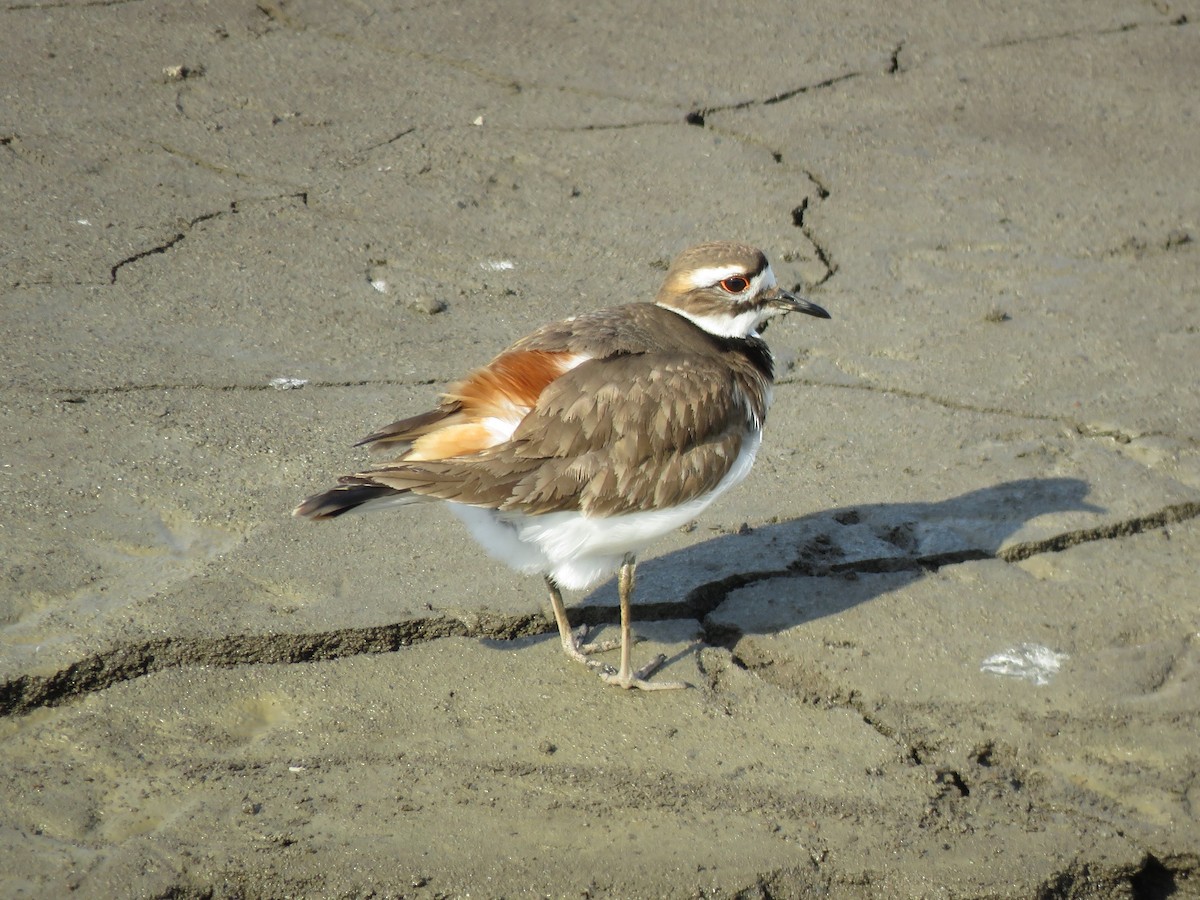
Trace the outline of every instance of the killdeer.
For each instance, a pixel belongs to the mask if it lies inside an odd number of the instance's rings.
[[[675,258],[653,303],[633,303],[573,317],[541,327],[447,389],[435,409],[389,425],[357,442],[395,455],[388,463],[339,479],[339,485],[303,501],[293,514],[308,519],[331,519],[353,510],[375,510],[443,500],[488,553],[520,572],[544,575],[563,648],[569,657],[597,671],[604,681],[624,688],[669,689],[687,685],[647,680],[666,660],[661,654],[636,671],[631,664],[631,604],[637,555],[654,540],[690,522],[715,499],[747,476],[759,448],[773,380],[773,358],[758,329],[772,316],[793,311],[828,319],[825,309],[779,288],[764,253],[743,243],[721,242],[695,245]],[[586,630],[571,630],[560,589],[584,590],[617,571],[621,624],[619,642],[585,644]],[[618,670],[592,661],[591,654],[620,647]]]

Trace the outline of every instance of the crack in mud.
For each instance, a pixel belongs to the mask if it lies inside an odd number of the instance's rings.
[[[462,617],[436,616],[385,625],[311,633],[281,634],[252,634],[191,638],[164,638],[119,645],[106,652],[90,655],[49,676],[20,676],[0,685],[0,716],[20,714],[44,707],[51,707],[122,682],[172,668],[188,666],[230,667],[244,665],[313,662],[366,654],[392,652],[409,645],[449,637],[486,637],[504,641],[548,632],[549,624],[541,615],[499,616],[483,612]]]
[[[917,391],[869,383],[850,383],[821,381],[816,379],[780,377],[775,380],[776,388],[791,386],[854,390],[877,393],[926,402],[951,410],[1009,417],[1032,421],[1060,424],[1076,432],[1080,437],[1109,439],[1121,444],[1130,444],[1135,440],[1152,437],[1169,438],[1190,446],[1200,446],[1200,442],[1187,436],[1180,437],[1163,431],[1130,432],[1109,428],[1100,428],[1056,415],[1012,410],[999,407],[970,404]],[[255,392],[279,389],[269,383],[245,384],[165,383],[129,384],[50,388],[47,392],[57,396],[61,403],[83,403],[82,398],[145,392],[188,391],[233,392],[242,391]],[[304,389],[371,387],[403,387],[426,386],[448,383],[450,379],[422,377],[406,379],[400,378],[306,381]],[[816,285],[824,284],[837,270],[836,264],[832,264],[822,253],[822,248],[813,241],[821,260],[827,266],[827,273]]]
[[[818,260],[826,272],[810,287],[819,287],[827,283],[837,273],[839,266],[833,259],[831,253],[817,238],[811,227],[802,225],[801,230],[812,246]]]
[[[1010,417],[1029,421],[1055,423],[1069,428],[1083,438],[1107,438],[1121,444],[1128,444],[1140,439],[1154,437],[1168,438],[1190,446],[1200,446],[1200,442],[1186,435],[1181,436],[1168,432],[1153,430],[1131,432],[1118,429],[1097,427],[1061,415],[1014,410],[1002,407],[972,404],[918,391],[868,382],[851,383],[823,381],[799,377],[780,377],[775,380],[775,387],[790,386],[831,388],[863,391],[930,403],[950,410]]]
[[[178,232],[166,241],[160,244],[134,254],[121,260],[110,268],[110,284],[115,284],[118,277],[118,271],[125,266],[152,255],[165,253],[185,238],[185,233]]]
[[[218,637],[165,638],[122,644],[88,656],[49,676],[22,675],[0,684],[0,717],[25,714],[39,708],[53,707],[128,680],[168,669],[189,666],[231,667],[241,665],[311,662],[394,651],[408,645],[450,637],[463,637],[511,640],[553,632],[553,623],[542,614],[504,615],[483,611],[455,617],[440,615],[377,626],[308,633],[226,635]],[[847,563],[813,564],[799,557],[785,568],[736,574],[695,587],[680,601],[639,604],[638,619],[649,621],[693,619],[701,623],[703,642],[730,650],[736,666],[761,674],[772,662],[745,659],[735,650],[742,633],[734,627],[710,622],[709,618],[735,590],[767,579],[786,577],[844,577],[847,573],[868,574],[902,571],[935,571],[941,567],[974,560],[996,559],[1011,563],[1093,541],[1117,539],[1200,517],[1200,501],[1174,505],[1141,517],[1015,545],[997,553],[971,549],[955,552],[911,557],[870,559]],[[920,760],[920,747],[905,744],[883,723],[874,721],[854,691],[827,684],[811,699],[855,708],[871,728],[904,746],[912,759]],[[617,606],[589,605],[573,609],[575,623],[590,626],[620,622]]]
[[[756,107],[774,105],[813,91],[831,87],[858,77],[863,73],[857,72],[850,72],[828,78],[819,82],[784,91],[765,98],[753,98],[733,103],[702,107],[686,114],[685,123],[704,128],[708,116],[715,113],[734,111]]]
[[[110,285],[117,283],[119,270],[150,256],[163,254],[172,249],[186,238],[189,232],[199,224],[228,215],[236,215],[245,201],[230,201],[228,208],[198,215],[184,222],[182,229],[161,243],[133,254],[120,260],[110,268]],[[277,200],[299,200],[307,207],[308,197],[306,190],[274,197],[262,198],[254,202]]]
[[[801,203],[791,210],[791,220],[794,227],[798,228],[811,245],[817,260],[824,269],[824,273],[812,284],[807,286],[809,289],[825,285],[837,273],[839,266],[834,260],[831,252],[817,236],[813,227],[806,219],[810,207],[809,196],[802,199]],[[815,188],[817,202],[823,201],[831,196],[831,192],[817,176],[807,169],[802,169],[804,174]],[[776,162],[782,162],[782,154],[775,153]]]
[[[1188,520],[1200,516],[1200,502],[1193,501],[1169,506],[1154,513],[1115,523],[1063,533],[1038,541],[1017,544],[1001,551],[997,556],[1007,562],[1018,562],[1043,553],[1060,552],[1075,546],[1096,541],[1127,537]]]
[[[82,0],[82,2],[70,2],[70,0],[60,0],[60,2],[35,2],[14,4],[4,7],[2,11],[9,12],[35,10],[39,11],[64,8],[75,9],[91,7],[114,7],[143,2],[140,0]]]
[[[281,390],[268,382],[260,384],[161,383],[114,385],[72,388],[56,388],[51,391],[64,403],[77,403],[84,402],[83,398],[91,396],[102,396],[149,392],[188,391],[232,392],[244,391],[251,392]],[[433,385],[439,383],[439,379],[427,378],[410,379],[378,379],[331,381],[308,381],[303,385],[304,389],[365,387],[370,386],[397,386],[404,387]]]
[[[1063,40],[1071,40],[1086,37],[1101,37],[1122,34],[1146,27],[1178,27],[1189,23],[1186,14],[1180,14],[1167,21],[1151,22],[1130,22],[1107,28],[1091,29],[1084,29],[1039,35],[1033,35],[1009,38],[982,45],[984,49],[1006,48],[1023,45]]]
[[[110,270],[110,284],[116,284],[118,277],[118,273],[121,268],[139,261],[149,256],[165,253],[184,240],[188,232],[198,224],[228,214],[236,214],[238,210],[236,201],[230,203],[228,209],[202,214],[187,221],[184,230],[177,233],[163,243],[138,252],[117,262]]]
[[[677,125],[677,119],[647,119],[638,121],[603,123],[591,123],[582,125],[560,126],[551,126],[546,128],[547,131],[566,133],[576,133],[597,131],[620,130],[653,127],[667,127]]]
[[[344,159],[338,159],[337,164],[347,169],[362,164],[370,154],[377,150],[391,145],[416,132],[418,127],[414,125],[404,129],[389,137],[358,149],[350,151]]]

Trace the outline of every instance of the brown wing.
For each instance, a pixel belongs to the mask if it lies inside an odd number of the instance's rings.
[[[509,439],[464,457],[418,460],[410,456],[346,479],[344,483],[385,485],[393,489],[481,506],[537,514],[569,509],[604,516],[682,503],[712,489],[732,467],[751,427],[751,403],[733,370],[719,359],[680,354],[649,353],[584,361],[548,382]]]

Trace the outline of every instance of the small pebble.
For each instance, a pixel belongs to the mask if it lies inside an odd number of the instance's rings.
[[[447,309],[447,303],[437,298],[428,296],[411,297],[408,302],[410,306],[418,311],[431,315],[437,314]]]

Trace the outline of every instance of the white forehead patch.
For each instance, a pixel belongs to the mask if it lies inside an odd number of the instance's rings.
[[[753,292],[756,293],[763,289],[772,288],[776,286],[776,279],[769,263],[761,273],[752,280]]]

